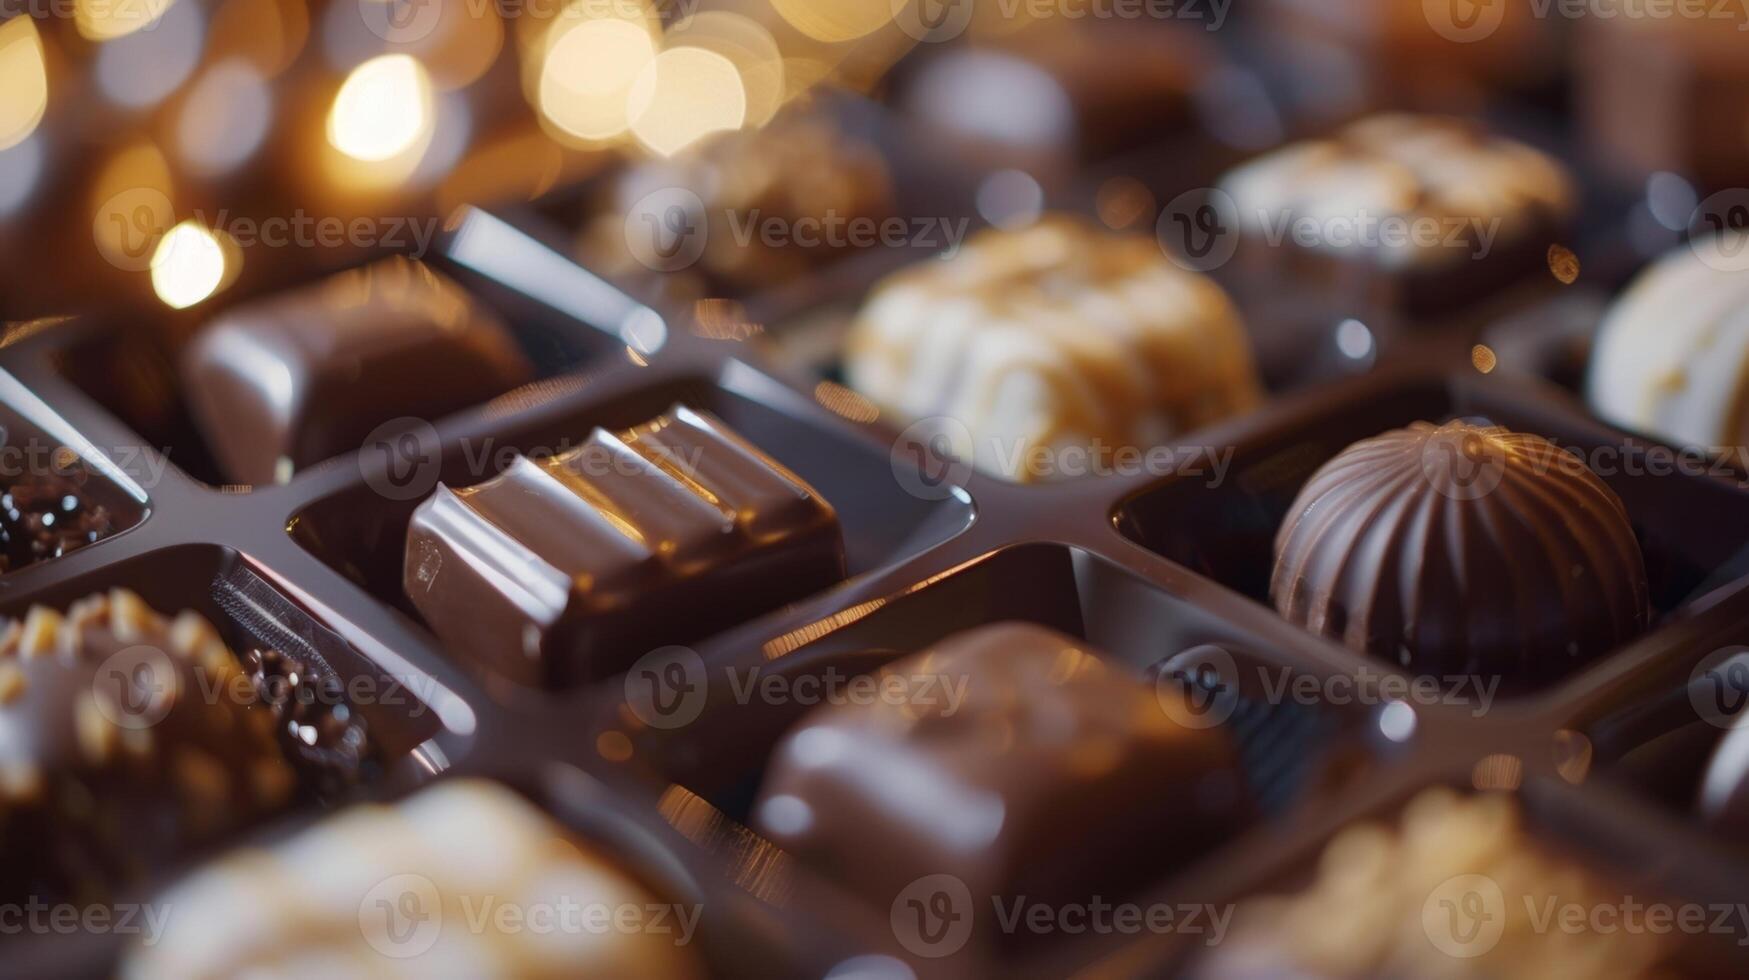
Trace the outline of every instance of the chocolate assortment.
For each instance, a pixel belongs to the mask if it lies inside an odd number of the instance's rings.
[[[709,416],[678,405],[663,416],[618,435],[597,429],[576,449],[540,462],[521,455],[488,484],[456,490],[441,486],[413,515],[407,538],[405,588],[413,603],[449,648],[524,683],[564,686],[617,673],[628,665],[626,656],[666,644],[690,640],[840,581],[844,573],[843,547],[833,511],[814,490]],[[662,609],[693,609],[680,622],[660,615]]]
[[[1229,732],[1181,723],[1192,715],[1182,692],[1169,690],[1164,696],[1068,636],[1031,624],[1005,622],[961,633],[881,669],[876,678],[893,683],[905,703],[827,707],[805,718],[774,753],[753,824],[772,842],[883,906],[893,904],[914,881],[945,873],[964,883],[977,906],[1016,895],[1060,903],[1119,893],[1217,841],[1247,815],[1250,804],[1235,774],[1237,751]]]
[[[1052,217],[1019,232],[987,231],[969,241],[958,255],[895,274],[874,287],[845,342],[845,380],[903,423],[949,417],[965,428],[953,450],[987,472],[1023,483],[1086,474],[1123,453],[1135,453],[1251,408],[1262,395],[1243,326],[1230,300],[1212,280],[1170,264],[1148,237],[1110,234],[1067,216]],[[1086,468],[1079,473],[1053,473],[1038,460],[1068,446],[1086,452]]]
[[[1748,178],[1731,121],[1748,94],[1725,39],[1472,4],[1278,1],[1247,10],[1070,16],[1039,9],[755,0],[679,16],[640,5],[375,22],[346,6],[275,0],[309,31],[259,27],[274,112],[260,147],[157,148],[101,86],[103,39],[41,27],[50,90],[40,124],[0,87],[0,119],[60,156],[88,144],[94,165],[44,177],[29,225],[6,221],[8,149],[0,148],[0,243],[19,242],[16,301],[0,342],[0,974],[97,976],[370,975],[743,977],[1738,976],[1749,964],[1740,926],[1655,930],[1597,917],[1645,903],[1683,922],[1741,908],[1749,822],[1749,549],[1739,245],[1730,199],[1703,200]],[[222,201],[426,222],[427,238],[274,249],[201,205]],[[85,213],[126,189],[166,196],[136,211],[149,246],[130,269],[126,222],[40,237],[45,214]],[[151,930],[5,931],[29,907],[144,911]],[[16,74],[19,29],[0,22],[0,79]],[[214,55],[257,21],[227,4]]]
[[[1508,678],[1514,685],[1556,678],[1640,633],[1649,621],[1648,588],[1643,560],[1621,499],[1574,455],[1537,436],[1455,421],[1438,426],[1424,422],[1356,442],[1315,472],[1298,495],[1278,536],[1269,594],[1284,618],[1419,674],[1480,673]]]

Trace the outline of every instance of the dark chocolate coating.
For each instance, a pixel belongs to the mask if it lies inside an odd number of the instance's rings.
[[[618,435],[597,428],[580,448],[542,461],[520,456],[492,481],[458,491],[442,485],[414,512],[403,566],[405,592],[448,648],[521,683],[563,686],[613,674],[653,647],[686,642],[828,586],[844,576],[843,546],[835,511],[806,484],[705,413],[677,406],[667,415]]]
[[[1650,619],[1645,564],[1622,501],[1578,457],[1538,436],[1453,421],[1440,426],[1422,422],[1353,444],[1315,472],[1295,501],[1276,539],[1270,598],[1285,619],[1417,673],[1501,675],[1508,683],[1549,681],[1644,631]]]
[[[239,307],[221,316],[194,339],[184,356],[182,371],[192,411],[227,478],[239,483],[268,484],[286,476],[282,459],[295,470],[359,448],[376,427],[401,417],[432,421],[505,392],[533,378],[533,370],[505,327],[460,287],[419,262],[397,257],[334,276],[313,286]]]
[[[62,615],[38,606],[21,622],[9,622],[0,643],[0,894],[6,902],[31,894],[49,901],[103,901],[139,886],[151,875],[286,805],[296,789],[296,778],[273,738],[273,714],[257,703],[233,656],[209,624],[190,612],[168,621],[130,593],[119,591],[83,599]]]
[[[1238,755],[1226,730],[1184,728],[1169,699],[1183,697],[1177,688],[1154,688],[1069,636],[1032,624],[1008,622],[963,632],[881,670],[882,698],[819,707],[787,738],[774,755],[754,818],[758,828],[774,842],[844,883],[884,911],[913,880],[950,873],[967,885],[979,918],[988,920],[992,899],[1080,902],[1095,894],[1111,898],[1191,859],[1237,827],[1250,808],[1232,782]],[[964,699],[954,704],[952,687],[961,686]]]

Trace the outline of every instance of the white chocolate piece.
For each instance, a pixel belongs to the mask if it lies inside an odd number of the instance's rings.
[[[1645,272],[1618,299],[1599,329],[1587,383],[1587,398],[1597,414],[1618,425],[1681,445],[1728,453],[1749,441],[1749,235],[1698,239],[1667,254]]]
[[[587,850],[521,797],[491,782],[454,780],[426,789],[398,807],[358,806],[268,850],[240,851],[190,876],[154,904],[166,912],[163,935],[129,948],[119,974],[128,980],[262,976],[294,978],[361,977],[659,977],[686,980],[704,975],[691,945],[696,906],[665,906],[610,859]]]
[[[1472,123],[1449,117],[1383,113],[1355,122],[1328,138],[1294,143],[1229,171],[1219,185],[1235,202],[1242,234],[1268,242],[1296,243],[1295,224],[1309,219],[1320,231],[1309,242],[1315,248],[1346,252],[1375,246],[1376,262],[1389,268],[1424,268],[1476,258],[1472,247],[1454,247],[1444,234],[1421,236],[1368,235],[1363,229],[1384,222],[1415,227],[1475,229],[1489,236],[1494,249],[1532,231],[1540,223],[1570,215],[1576,201],[1572,180],[1560,163],[1526,144],[1485,133]]]
[[[936,416],[958,420],[971,435],[973,447],[957,447],[981,471],[1024,482],[1042,477],[1027,461],[1036,452],[1088,446],[1106,453],[1131,447],[1144,452],[1166,440],[1248,409],[1261,397],[1245,330],[1231,301],[1214,281],[1172,265],[1152,238],[1109,234],[1072,218],[1049,217],[1022,231],[984,231],[954,255],[905,269],[876,287],[858,317],[847,346],[846,373],[849,383],[904,424]]]

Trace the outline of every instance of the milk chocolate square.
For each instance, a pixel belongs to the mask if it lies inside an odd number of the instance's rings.
[[[1228,731],[1196,726],[1178,687],[1156,689],[1075,639],[1036,625],[1006,622],[957,634],[880,672],[880,697],[819,707],[776,751],[753,821],[773,841],[885,909],[921,881],[945,881],[987,921],[993,901],[1078,902],[1097,894],[1109,899],[1203,853],[1236,825],[1248,808],[1237,786],[1237,753]]]
[[[404,590],[449,649],[520,683],[565,686],[613,674],[653,647],[690,641],[826,587],[844,576],[843,545],[835,512],[811,487],[707,414],[676,405],[666,416],[617,435],[597,428],[579,448],[548,459],[519,456],[506,471],[486,483],[459,490],[442,485],[414,512],[404,566]]]
[[[504,325],[456,284],[418,261],[397,257],[336,275],[309,287],[257,301],[225,313],[194,339],[183,358],[182,371],[191,409],[225,476],[238,483],[265,484],[285,481],[297,470],[360,447],[375,428],[400,418],[432,421],[510,390],[532,378],[533,370]]]

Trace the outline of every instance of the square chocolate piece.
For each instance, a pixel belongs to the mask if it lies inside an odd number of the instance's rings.
[[[1079,903],[1095,895],[1110,899],[1200,855],[1234,829],[1249,811],[1237,772],[1237,750],[1226,729],[1198,725],[1179,688],[1152,686],[1070,637],[1036,625],[1006,622],[957,634],[880,672],[881,698],[816,709],[775,752],[753,820],[762,834],[885,909],[921,880],[956,879],[986,925],[993,902]]]
[[[336,275],[309,287],[261,300],[226,312],[194,339],[183,358],[182,373],[194,416],[226,477],[238,483],[265,484],[287,481],[296,470],[361,447],[375,428],[403,417],[431,421],[504,393],[533,378],[533,370],[506,327],[459,286],[420,262],[397,257]]]
[[[562,687],[612,675],[655,646],[688,642],[827,587],[845,576],[842,538],[835,512],[812,488],[709,415],[678,405],[665,416],[621,434],[596,429],[579,448],[541,461],[520,455],[505,472],[484,484],[457,490],[441,485],[412,516],[404,568],[404,588],[416,608],[450,649],[520,683]]]

